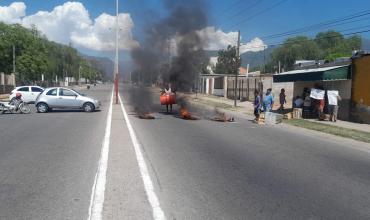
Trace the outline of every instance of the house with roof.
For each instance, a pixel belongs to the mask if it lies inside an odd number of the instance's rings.
[[[362,123],[370,124],[370,53],[358,52],[352,58],[352,80],[351,109],[350,114],[351,120]]]
[[[353,58],[342,62],[336,62],[332,64],[325,64],[318,67],[294,70],[273,75],[274,88],[281,87],[282,84],[287,87],[291,87],[293,91],[292,97],[303,96],[304,91],[318,86],[322,87],[326,90],[338,90],[342,99],[339,103],[339,107],[338,118],[342,120],[346,120],[364,123],[370,123],[370,54],[363,53],[352,57]]]

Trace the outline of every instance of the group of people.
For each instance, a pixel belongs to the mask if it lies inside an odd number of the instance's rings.
[[[260,116],[261,112],[271,112],[274,104],[274,97],[272,93],[272,89],[270,88],[268,89],[267,90],[265,96],[261,97],[260,91],[257,88],[255,91],[254,96],[255,94],[254,108],[255,122],[259,123],[260,119]]]
[[[338,91],[331,91],[325,90],[321,87],[315,87],[315,88],[322,92],[326,94],[319,98],[311,98],[311,92],[309,89],[305,88],[302,96],[296,96],[293,102],[293,108],[302,108],[304,115],[308,115],[305,117],[310,117],[312,114],[317,116],[319,120],[325,120],[326,116],[325,113],[329,113],[330,115],[329,121],[336,122],[338,113],[340,97]],[[272,93],[272,89],[270,87],[262,98],[260,92],[257,88],[255,91],[254,112],[256,122],[260,122],[260,116],[261,112],[271,112],[274,104],[274,97]],[[285,105],[287,102],[286,98],[285,89],[281,89],[279,96],[279,102],[280,106],[279,111],[283,114],[285,109]]]

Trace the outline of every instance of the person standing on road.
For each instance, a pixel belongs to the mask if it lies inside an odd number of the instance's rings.
[[[270,87],[269,90],[268,88],[265,96],[263,100],[263,107],[265,112],[271,112],[273,107],[274,102],[274,98],[271,92],[272,92],[272,90]]]
[[[335,122],[337,121],[337,117],[339,108],[338,102],[342,100],[342,99],[339,94],[338,91],[328,91],[328,99],[329,109],[330,117],[330,121]]]
[[[280,106],[280,112],[283,113],[284,113],[284,104],[286,104],[286,98],[285,89],[283,89],[285,88],[281,89],[281,92],[279,96]]]
[[[260,95],[259,90],[256,89],[254,93],[255,96],[254,107],[255,122],[258,123],[259,123],[260,119],[260,114],[262,106],[261,99]]]
[[[164,93],[167,95],[171,95],[173,93],[172,90],[170,82],[166,88],[164,88]],[[170,107],[170,112],[172,112],[172,104],[166,104],[166,111],[168,114],[169,110],[169,105]]]

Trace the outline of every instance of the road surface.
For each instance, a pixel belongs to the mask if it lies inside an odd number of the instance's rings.
[[[136,105],[131,101],[130,88],[126,86],[120,93],[137,137],[160,205],[167,219],[370,219],[370,147],[366,144],[288,126],[258,126],[246,119],[236,118],[236,123],[222,123],[203,119],[195,121],[186,121],[172,115],[160,113],[164,108],[155,104],[152,109],[158,119],[152,120],[143,120],[136,117],[133,111]],[[46,114],[14,115],[0,115],[0,219],[87,219],[94,180],[99,164],[112,88],[108,86],[99,86],[85,92],[100,99],[103,105],[101,111],[92,113],[58,111]],[[105,192],[103,219],[152,219],[152,209],[147,197],[135,152],[120,106],[114,104],[113,109]],[[207,111],[200,111],[207,117]]]
[[[237,118],[235,123],[223,123],[206,120],[188,121],[167,114],[156,114],[158,120],[143,120],[132,116],[131,118],[147,158],[163,209],[169,219],[370,219],[370,149],[368,145],[292,127],[280,126],[258,126],[249,120]],[[154,105],[153,112],[165,111],[165,107]],[[128,101],[127,106],[131,97],[128,89],[122,92]],[[158,97],[152,98],[157,102]]]

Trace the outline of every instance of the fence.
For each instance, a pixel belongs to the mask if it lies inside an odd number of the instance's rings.
[[[254,101],[254,93],[255,89],[258,89],[259,91],[263,91],[263,85],[262,81],[260,77],[253,77],[249,78],[239,78],[238,80],[237,93],[237,98],[238,100],[247,101]],[[232,99],[234,99],[235,91],[235,79],[230,79],[229,77],[227,84],[227,98]]]
[[[14,89],[15,85],[15,75],[13,74],[8,75],[3,73],[0,73],[0,94],[5,94],[9,93]]]

